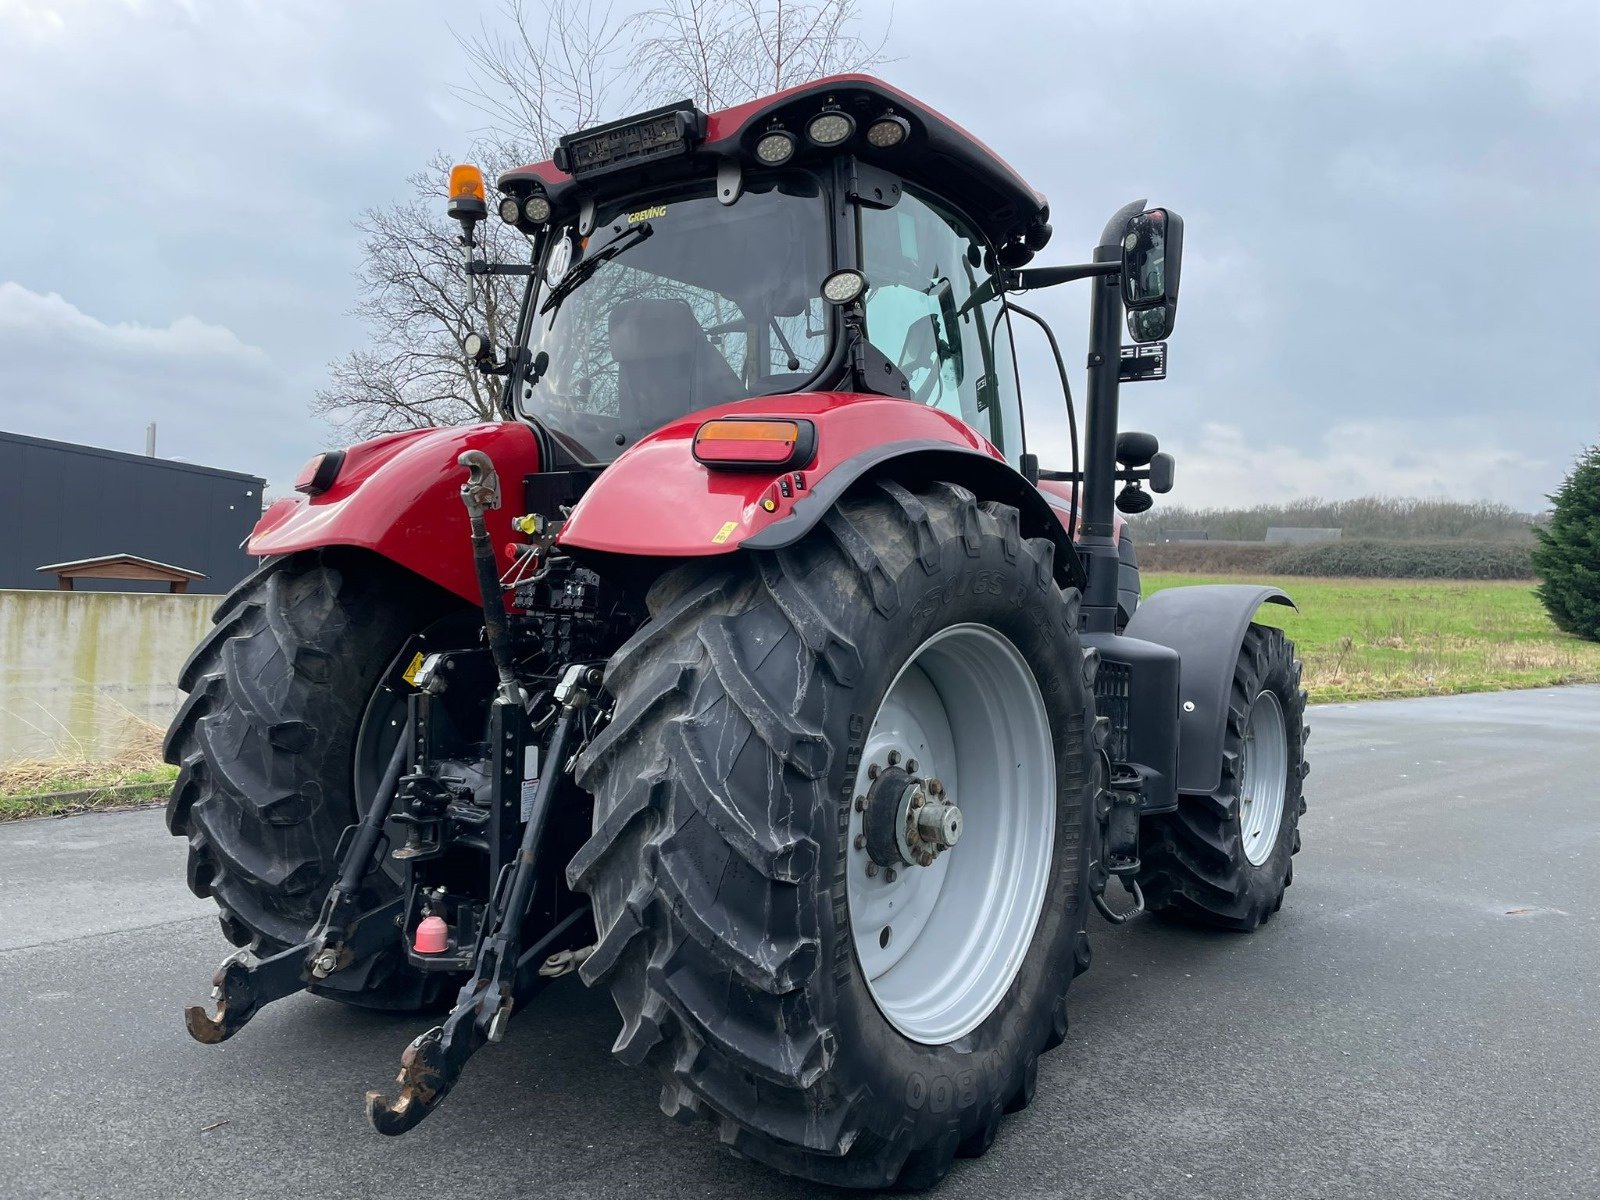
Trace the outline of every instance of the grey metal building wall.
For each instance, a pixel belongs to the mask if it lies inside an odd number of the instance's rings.
[[[35,571],[41,565],[123,552],[202,572],[208,577],[189,586],[192,592],[225,593],[255,565],[239,546],[260,516],[264,479],[250,475],[0,431],[0,588],[56,588],[56,576]],[[78,580],[78,588],[118,591],[164,590],[165,585],[115,580]]]

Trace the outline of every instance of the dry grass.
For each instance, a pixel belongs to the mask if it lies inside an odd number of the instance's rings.
[[[1315,702],[1444,694],[1600,681],[1600,645],[1564,635],[1553,627],[1528,583],[1482,581],[1310,579],[1276,579],[1300,604],[1300,613],[1267,606],[1257,619],[1283,627],[1295,641],[1305,667],[1305,684]],[[1148,578],[1147,589],[1205,582],[1241,582],[1239,578],[1157,575]]]
[[[149,722],[127,713],[121,744],[116,754],[108,758],[89,758],[76,746],[62,745],[48,757],[15,760],[0,764],[0,820],[57,815],[146,804],[163,799],[177,772],[161,760],[162,729]]]

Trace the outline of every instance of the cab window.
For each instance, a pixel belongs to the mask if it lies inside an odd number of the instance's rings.
[[[860,209],[863,268],[870,285],[866,300],[866,330],[870,341],[908,377],[913,401],[942,409],[966,422],[1015,462],[1023,449],[1015,373],[1010,354],[1010,339],[997,298],[975,305],[972,296],[989,277],[983,266],[983,241],[966,221],[908,185],[894,209]]]

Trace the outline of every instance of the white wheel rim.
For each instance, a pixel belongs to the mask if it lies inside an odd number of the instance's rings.
[[[1264,688],[1255,698],[1246,723],[1240,761],[1240,802],[1239,819],[1243,851],[1248,861],[1258,866],[1266,862],[1274,849],[1282,820],[1286,791],[1288,759],[1285,721],[1280,701],[1273,691]]]
[[[922,1044],[943,1045],[968,1034],[994,1011],[1017,974],[1033,938],[1047,889],[1053,852],[1056,788],[1053,740],[1040,689],[1026,661],[1010,641],[986,625],[964,624],[947,628],[923,643],[896,675],[870,727],[853,795],[867,797],[876,769],[888,764],[892,752],[913,776],[943,784],[943,796],[960,809],[960,839],[928,865],[902,865],[892,874],[857,843],[865,820],[857,805],[851,807],[846,892],[856,952],[871,993],[884,1017],[905,1036]]]

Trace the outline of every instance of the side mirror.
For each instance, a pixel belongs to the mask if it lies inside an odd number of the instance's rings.
[[[1122,244],[1123,249],[1121,278],[1130,336],[1138,343],[1158,341],[1168,336],[1174,326],[1181,266],[1183,223],[1181,217],[1167,209],[1155,208],[1135,215],[1128,222]]]

